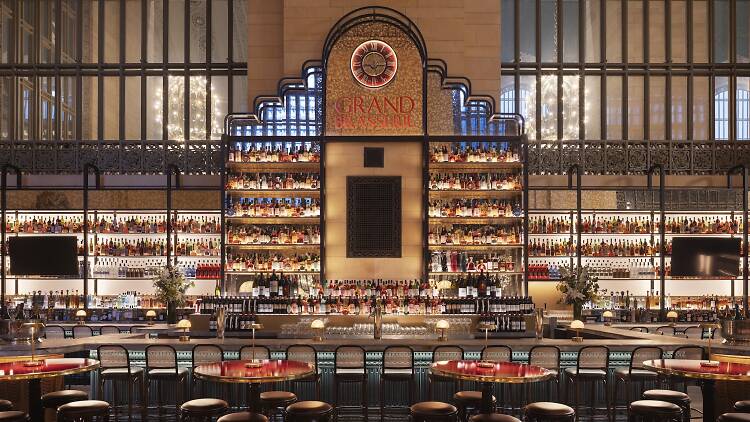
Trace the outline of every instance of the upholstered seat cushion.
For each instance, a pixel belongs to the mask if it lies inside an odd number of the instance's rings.
[[[640,379],[647,378],[654,378],[658,377],[658,373],[649,370],[641,369],[635,369],[630,370],[629,368],[619,368],[615,370],[615,375],[621,379],[632,378],[636,378]]]
[[[573,377],[596,378],[605,378],[607,375],[605,371],[600,369],[588,369],[584,368],[580,369],[576,368],[566,368],[565,373],[569,376]]]
[[[248,412],[237,412],[225,415],[219,418],[217,422],[268,422],[267,417],[261,414]]]
[[[412,414],[422,416],[449,416],[457,413],[457,408],[447,403],[431,401],[420,402],[413,405],[409,408]]]
[[[8,400],[0,399],[0,411],[9,411],[13,410],[13,406],[12,402]]]
[[[184,376],[188,371],[188,369],[183,367],[179,367],[176,372],[174,368],[164,368],[152,369],[148,371],[148,376],[151,378],[167,378],[179,376]]]
[[[660,400],[669,402],[677,404],[684,404],[689,405],[690,401],[690,397],[686,394],[680,391],[669,390],[661,389],[652,389],[644,392],[642,396],[644,400]]]
[[[673,403],[660,400],[639,400],[631,403],[629,407],[631,413],[642,415],[672,415],[681,413],[681,408]]]
[[[302,401],[289,405],[286,409],[287,414],[301,416],[324,415],[331,413],[333,411],[333,407],[327,403],[319,401]]]
[[[110,404],[104,401],[94,400],[83,400],[62,405],[58,409],[58,418],[62,417],[64,419],[73,419],[97,416],[101,415],[108,414],[110,410]]]
[[[542,417],[547,416],[556,417],[571,416],[575,414],[574,409],[564,404],[552,402],[536,402],[530,404],[525,407],[525,411],[527,415],[538,417]]]
[[[57,408],[65,404],[77,401],[86,400],[88,399],[88,395],[86,392],[78,390],[59,390],[61,391],[56,391],[45,394],[41,396],[43,407],[48,408]]]
[[[297,397],[294,393],[283,391],[269,391],[260,393],[260,398],[264,405],[269,406],[278,406],[287,405],[297,401]]]
[[[750,422],[750,413],[745,413],[733,412],[731,413],[725,413],[717,418],[717,422]]]
[[[750,413],[750,400],[741,400],[743,401],[738,401],[734,403],[734,408],[737,412],[741,412]]]
[[[0,414],[0,422],[26,422],[28,419],[27,415],[23,412],[19,411],[2,411]]]
[[[112,368],[108,369],[103,369],[101,372],[101,376],[104,378],[120,378],[128,376],[128,368]],[[140,367],[130,367],[130,376],[136,376],[142,374],[144,370]]]
[[[482,391],[460,391],[455,393],[453,397],[454,401],[464,406],[469,405],[477,405],[481,403],[482,397]],[[496,398],[492,395],[492,402],[495,403],[496,402]]]
[[[472,416],[469,420],[471,422],[521,422],[520,420],[514,417],[509,415],[493,413],[494,414],[480,414]]]
[[[224,412],[229,407],[226,401],[220,399],[210,398],[202,398],[188,401],[181,405],[181,410],[193,414],[213,414],[219,412]]]

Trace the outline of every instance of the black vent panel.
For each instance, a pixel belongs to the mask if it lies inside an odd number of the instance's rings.
[[[364,167],[377,168],[384,168],[384,148],[370,147],[364,147]]]
[[[347,181],[347,257],[353,258],[362,257],[387,257],[396,258],[401,257],[401,176],[348,176]]]

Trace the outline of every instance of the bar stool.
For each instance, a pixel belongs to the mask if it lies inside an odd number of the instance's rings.
[[[546,346],[538,345],[531,348],[529,352],[529,364],[545,368],[550,371],[553,375],[551,379],[556,383],[556,389],[558,400],[560,395],[560,349],[556,346]],[[547,390],[546,397],[551,397],[550,381],[545,381],[546,389]],[[527,397],[531,396],[529,392],[531,385],[527,383]]]
[[[290,385],[296,394],[299,396],[296,386],[299,383],[315,383],[316,400],[320,400],[321,396],[321,376],[318,370],[317,359],[317,352],[314,347],[307,345],[293,345],[286,348],[286,359],[304,362],[311,364],[315,368],[315,373],[308,377],[291,381]]]
[[[188,421],[194,419],[206,421],[212,418],[222,416],[228,409],[228,405],[226,401],[220,399],[210,398],[200,398],[191,400],[184,403],[180,406],[180,419],[183,421]]]
[[[425,402],[420,402],[415,404],[410,407],[410,420],[413,422],[454,422],[458,420],[458,409],[452,405],[446,403],[434,401],[429,401]]]
[[[743,401],[738,401],[734,403],[734,410],[738,412],[749,413],[750,413],[750,400],[741,400]]]
[[[494,413],[492,414],[480,414],[472,416],[469,420],[469,422],[521,422],[520,420],[512,416],[504,414]]]
[[[581,387],[584,382],[589,382],[591,385],[591,411],[592,417],[595,412],[595,403],[596,383],[601,382],[603,386],[608,416],[610,412],[610,403],[607,384],[609,360],[609,349],[605,346],[585,346],[580,349],[578,354],[576,368],[566,368],[565,373],[570,384],[570,389],[574,389],[574,401],[575,413],[580,415],[580,393]]]
[[[119,327],[112,325],[104,325],[99,328],[99,331],[100,335],[118,334],[122,333]]]
[[[385,386],[387,382],[400,383],[406,382],[408,385],[408,398],[407,407],[414,403],[414,398],[413,396],[415,388],[413,354],[413,348],[406,346],[390,346],[385,348],[382,355],[380,381],[380,418],[381,422],[384,420],[385,407]]]
[[[618,388],[621,381],[626,387],[625,395],[626,403],[631,403],[631,383],[641,382],[641,390],[644,390],[646,382],[651,381],[656,383],[659,378],[659,374],[644,367],[643,361],[661,359],[663,354],[662,349],[658,347],[646,346],[642,346],[634,349],[631,356],[628,368],[617,368],[615,371],[615,382],[613,398],[614,407],[617,408],[618,392]]]
[[[265,346],[257,346],[248,345],[240,348],[239,353],[239,360],[250,360],[255,359],[262,360],[266,360],[270,359],[271,353],[269,348]],[[244,388],[245,393],[241,395],[243,396],[237,401],[241,403],[246,400],[249,395],[248,391],[249,391],[250,386],[246,384]],[[245,405],[249,404],[245,402]],[[232,391],[237,391],[236,389]]]
[[[14,410],[14,407],[12,402],[8,400],[0,399],[0,411],[10,411]]]
[[[681,422],[683,417],[681,408],[675,404],[658,400],[639,400],[631,403],[629,407],[629,413],[628,418],[629,422],[633,422],[639,419],[646,421],[655,421],[660,422],[664,421]]]
[[[200,365],[224,361],[223,349],[216,345],[204,344],[200,344],[193,347],[192,351],[191,374],[194,373],[195,368]],[[191,376],[190,391],[190,396],[194,398],[195,388],[198,383],[201,386],[200,397],[206,396],[205,389],[207,381],[201,380]]]
[[[691,415],[691,401],[689,396],[683,392],[670,390],[656,389],[645,391],[641,397],[645,400],[656,400],[669,402],[678,405],[681,409],[683,417],[683,422],[689,422]]]
[[[717,418],[717,422],[750,422],[750,413],[742,413],[733,412],[729,413],[725,413],[721,415]]]
[[[361,346],[345,345],[336,348],[334,358],[334,406],[336,409],[336,419],[342,407],[343,406],[339,406],[339,392],[341,384],[360,384],[361,390],[361,401],[360,406],[363,412],[365,421],[368,417],[368,402],[367,389],[368,379],[366,369],[366,352]]]
[[[675,349],[672,354],[672,359],[680,359],[699,360],[703,359],[704,353],[704,349],[699,346],[683,346]],[[699,385],[701,381],[691,381],[685,378],[666,376],[670,390],[677,390],[678,385],[682,385],[681,391],[687,393],[687,385]]]
[[[300,401],[291,405],[286,408],[286,422],[329,422],[334,412],[334,408],[330,404],[320,401]]]
[[[535,402],[524,407],[524,419],[528,422],[561,421],[575,421],[576,417],[576,413],[574,409],[564,404],[552,402]]]
[[[114,418],[117,419],[117,414],[118,406],[116,401],[118,397],[117,388],[118,383],[124,383],[127,391],[128,412],[129,418],[132,418],[133,396],[133,387],[136,387],[140,393],[141,400],[144,401],[144,371],[142,367],[131,366],[129,358],[129,352],[124,346],[118,345],[104,345],[97,348],[97,355],[100,361],[98,391],[98,397],[104,398],[104,384],[108,381],[112,381],[112,407],[114,414]]]
[[[84,400],[65,404],[59,407],[57,411],[57,422],[74,421],[90,421],[96,418],[100,421],[106,422],[109,421],[110,406],[106,401],[94,400]]]
[[[267,391],[260,393],[260,398],[261,408],[265,410],[266,415],[272,418],[280,413],[283,419],[286,407],[298,401],[297,397],[293,392],[279,391]]]
[[[0,422],[28,422],[29,418],[27,414],[21,411],[7,410],[9,411],[0,411]]]
[[[655,329],[655,334],[666,335],[674,336],[675,332],[675,328],[671,326],[660,326]]]
[[[247,412],[238,412],[234,413],[230,413],[220,417],[216,422],[268,422],[268,418],[262,414]]]
[[[468,417],[471,410],[477,411],[481,408],[482,400],[482,391],[459,391],[454,394],[453,398],[459,413],[458,420],[464,421],[468,420]],[[496,398],[493,394],[492,399],[492,408],[495,409],[497,402]]]
[[[66,334],[65,330],[62,326],[56,325],[46,325],[44,331],[46,339],[62,339],[66,338]]]
[[[632,327],[631,326],[630,331],[636,331],[644,333],[649,333],[649,327],[637,326],[636,327]]]
[[[481,352],[481,360],[500,362],[512,362],[512,349],[507,346],[485,346]],[[506,384],[499,384],[500,400],[500,408],[505,408],[505,396]],[[462,409],[462,404],[457,397],[461,392],[454,394],[454,400],[459,406],[459,413],[466,417],[466,408]],[[478,409],[481,404],[481,394],[479,394],[479,401],[469,403],[469,408]],[[497,401],[493,395],[493,409]],[[510,409],[514,408],[511,404]],[[472,394],[471,396],[476,396],[476,394]],[[492,389],[495,389],[494,384]],[[512,395],[512,389],[510,391]]]
[[[92,337],[93,335],[93,330],[91,327],[84,325],[76,325],[72,327],[73,338],[83,338]]]
[[[61,390],[47,393],[41,396],[41,400],[45,415],[45,420],[53,420],[57,410],[60,406],[77,401],[89,400],[89,396],[86,392],[78,390]],[[50,419],[47,418],[48,415]]]
[[[432,362],[451,360],[460,360],[464,359],[464,350],[459,346],[446,345],[444,346],[438,346],[433,349],[432,354]],[[430,372],[428,375],[428,399],[433,401],[434,386],[441,383],[446,384],[451,384],[454,386],[454,390],[459,390],[459,381],[452,378],[434,375]]]
[[[687,328],[683,331],[686,338],[691,339],[703,339],[704,335],[704,330],[702,327],[698,326],[692,326]]]
[[[185,388],[188,372],[187,368],[178,367],[176,350],[172,346],[164,345],[151,345],[146,347],[145,351],[146,357],[146,390],[150,392],[151,382],[157,382],[157,395],[158,417],[162,418],[164,385],[167,381],[175,383],[176,390],[175,399],[175,414],[178,418],[180,411],[179,405],[183,402],[183,398],[185,394]],[[145,413],[147,414],[149,405],[149,395],[147,392],[145,401],[146,407]]]

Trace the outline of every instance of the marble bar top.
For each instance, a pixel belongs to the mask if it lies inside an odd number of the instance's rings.
[[[707,347],[709,341],[635,332],[623,327],[588,324],[582,331],[584,335],[588,334],[607,338],[599,339],[586,339],[580,343],[574,342],[569,339],[546,339],[539,340],[532,338],[504,339],[489,339],[489,345],[508,345],[515,351],[524,352],[537,345],[551,345],[559,347],[562,351],[574,352],[585,346],[594,345],[608,346],[612,352],[628,352],[639,346],[658,346],[669,352],[680,346],[697,345]],[[44,340],[37,348],[38,354],[69,353],[95,350],[99,345],[116,344],[122,345],[133,351],[141,351],[150,345],[156,344],[171,345],[179,351],[189,351],[197,344],[213,344],[221,346],[225,351],[237,351],[241,347],[250,344],[251,340],[247,338],[192,338],[185,343],[177,338],[150,338],[144,334],[112,334],[76,339],[54,339]],[[332,351],[338,346],[344,344],[361,346],[370,351],[381,351],[386,347],[392,345],[409,345],[416,351],[429,351],[439,344],[460,344],[466,351],[473,352],[480,351],[486,345],[483,339],[449,339],[445,342],[439,342],[433,338],[402,338],[388,339],[325,339],[319,343],[309,339],[256,339],[257,344],[268,347],[273,351],[284,351],[289,345],[302,344],[312,345],[320,351]],[[731,346],[722,344],[717,340],[712,340],[712,352],[719,353],[750,356],[750,345]],[[0,356],[8,356],[28,354],[30,350],[29,344],[0,344]]]

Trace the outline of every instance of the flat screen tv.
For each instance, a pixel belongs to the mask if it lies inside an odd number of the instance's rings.
[[[24,276],[57,276],[78,277],[79,273],[77,240],[77,236],[19,236],[9,238],[10,274]]]
[[[739,276],[739,270],[741,239],[737,238],[717,237],[673,237],[672,242],[671,277],[678,277],[733,278]]]

